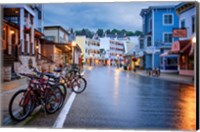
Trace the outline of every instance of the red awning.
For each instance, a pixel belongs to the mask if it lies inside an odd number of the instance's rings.
[[[189,53],[192,47],[191,40],[178,40],[180,41],[175,41],[172,45],[172,47],[170,53]]]

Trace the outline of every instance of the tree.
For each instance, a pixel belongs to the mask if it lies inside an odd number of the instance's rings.
[[[135,36],[139,36],[142,35],[142,32],[137,30],[135,32]]]
[[[108,29],[104,32],[107,34],[111,34],[111,33],[110,29]]]
[[[103,29],[98,29],[96,33],[99,37],[103,37],[104,32]]]

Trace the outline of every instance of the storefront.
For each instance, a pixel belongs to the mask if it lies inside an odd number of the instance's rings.
[[[174,72],[174,73],[178,72],[178,55],[174,54],[168,54],[168,52],[166,52],[160,55],[161,59],[161,61],[160,68],[161,72]]]
[[[179,56],[179,61],[178,66],[179,74],[183,75],[194,76],[194,46],[195,42],[194,44],[191,39],[187,39],[189,40],[180,40],[173,43],[172,48],[170,52],[172,54],[178,54]]]

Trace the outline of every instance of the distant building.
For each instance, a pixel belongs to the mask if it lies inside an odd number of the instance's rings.
[[[100,39],[98,38],[86,38],[86,36],[76,36],[76,40],[75,41],[81,48],[83,52],[84,56],[84,62],[88,64],[89,65],[97,65],[99,64],[100,54]]]
[[[177,66],[178,64],[176,55],[173,55],[165,57],[160,54],[162,54],[167,51],[170,51],[173,42],[179,39],[177,38],[173,38],[172,33],[173,29],[178,27],[178,17],[175,10],[175,6],[150,6],[150,7],[146,9],[142,9],[140,13],[141,16],[143,21],[143,36],[140,37],[140,46],[143,50],[144,54],[143,61],[144,59],[144,65],[145,69],[153,68],[157,68],[160,67],[161,71],[175,71],[176,73],[178,67]]]
[[[50,59],[57,65],[62,64],[60,65],[73,64],[79,64],[79,59],[81,55],[81,50],[79,46],[78,45],[74,46],[73,47],[73,43],[69,41],[69,35],[68,31],[63,28],[62,26],[56,25],[54,26],[45,26],[44,29],[45,38],[42,43],[41,49],[41,54],[46,58]],[[50,69],[51,70],[53,68],[50,68]],[[50,66],[52,67],[53,65]]]

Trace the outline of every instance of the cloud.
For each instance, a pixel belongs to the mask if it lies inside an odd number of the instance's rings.
[[[133,31],[137,30],[141,30],[142,26],[142,22],[141,18],[139,14],[140,14],[141,9],[146,8],[148,8],[148,6],[163,5],[169,5],[169,3],[163,2],[135,2],[121,3],[117,2],[119,3],[74,3],[52,4],[45,4],[44,7],[44,15],[45,25],[58,25],[58,24],[65,27],[66,28],[71,28],[80,29],[85,28],[96,29],[100,28],[107,29],[114,29],[112,28],[120,29],[124,29]],[[174,5],[178,3],[176,2],[172,3]]]

